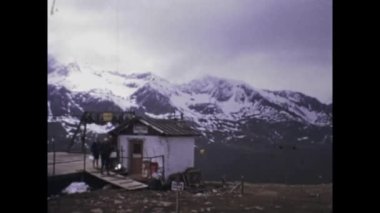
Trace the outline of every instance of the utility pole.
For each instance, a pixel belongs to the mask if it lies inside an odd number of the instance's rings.
[[[179,202],[180,198],[180,191],[178,190],[176,194],[176,213],[180,213],[180,200]]]
[[[84,124],[84,129],[82,137],[82,149],[83,155],[84,165],[83,170],[86,171],[86,151],[85,146],[86,130],[86,121]]]
[[[53,151],[53,177],[55,174],[55,166],[56,156],[55,143],[54,138],[51,139]]]

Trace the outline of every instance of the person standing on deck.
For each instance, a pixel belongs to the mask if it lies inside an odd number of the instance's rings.
[[[100,150],[99,143],[96,141],[95,140],[92,144],[91,149],[92,154],[94,158],[93,163],[93,168],[99,168],[98,162],[99,160],[99,148]]]
[[[111,144],[107,141],[106,141],[102,143],[100,151],[101,161],[101,174],[103,174],[104,168],[106,171],[108,176],[110,173],[109,174],[110,166],[110,160],[111,148]]]

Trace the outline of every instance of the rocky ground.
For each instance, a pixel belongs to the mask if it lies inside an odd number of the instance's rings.
[[[180,200],[180,213],[219,212],[268,212],[295,213],[302,212],[313,213],[332,212],[332,184],[308,185],[259,184],[244,184],[244,194],[241,196],[239,188],[231,192],[233,188],[233,183],[228,187],[223,188],[215,184],[208,183],[206,189],[201,192],[191,192],[185,191],[181,193]],[[155,191],[151,190],[129,191],[121,189],[106,187],[107,188],[94,191],[48,198],[48,212],[53,213],[82,213],[86,212],[95,213],[103,213],[150,212],[154,213],[167,212],[175,212],[176,208],[176,192],[172,191]]]

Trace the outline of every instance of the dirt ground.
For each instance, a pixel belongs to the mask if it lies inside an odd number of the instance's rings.
[[[332,212],[332,184],[308,185],[261,184],[244,184],[244,194],[240,195],[240,189],[231,192],[232,186],[225,188],[209,183],[203,192],[181,192],[180,201],[180,213],[187,213],[212,212],[246,212],[301,213],[328,213]],[[155,191],[146,189],[137,191],[128,191],[121,189],[109,188],[78,194],[74,194],[48,198],[48,212],[53,213],[82,213],[86,212],[95,213],[103,213],[150,212],[154,213],[167,212],[175,212],[176,208],[176,192],[172,191]]]

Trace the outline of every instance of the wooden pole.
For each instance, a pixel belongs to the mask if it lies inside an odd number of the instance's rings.
[[[83,157],[84,163],[83,167],[83,171],[86,171],[86,154],[85,145],[86,129],[86,122],[84,122],[84,131],[82,137],[82,145]]]
[[[176,213],[180,213],[180,201],[179,203],[180,196],[180,192],[181,191],[177,190],[176,203]]]
[[[124,159],[123,161],[123,151],[124,151],[122,146],[120,146],[120,162],[123,168],[124,163],[123,165],[123,163]]]
[[[162,168],[163,166],[162,173],[162,179],[165,181],[166,180],[165,175],[165,160],[164,162],[165,159],[163,154],[162,156],[162,165],[163,163]]]
[[[243,196],[244,192],[244,176],[241,176],[241,193]]]
[[[52,138],[51,141],[52,141],[53,151],[53,177],[55,174],[55,168],[56,154],[55,145],[54,138]]]

